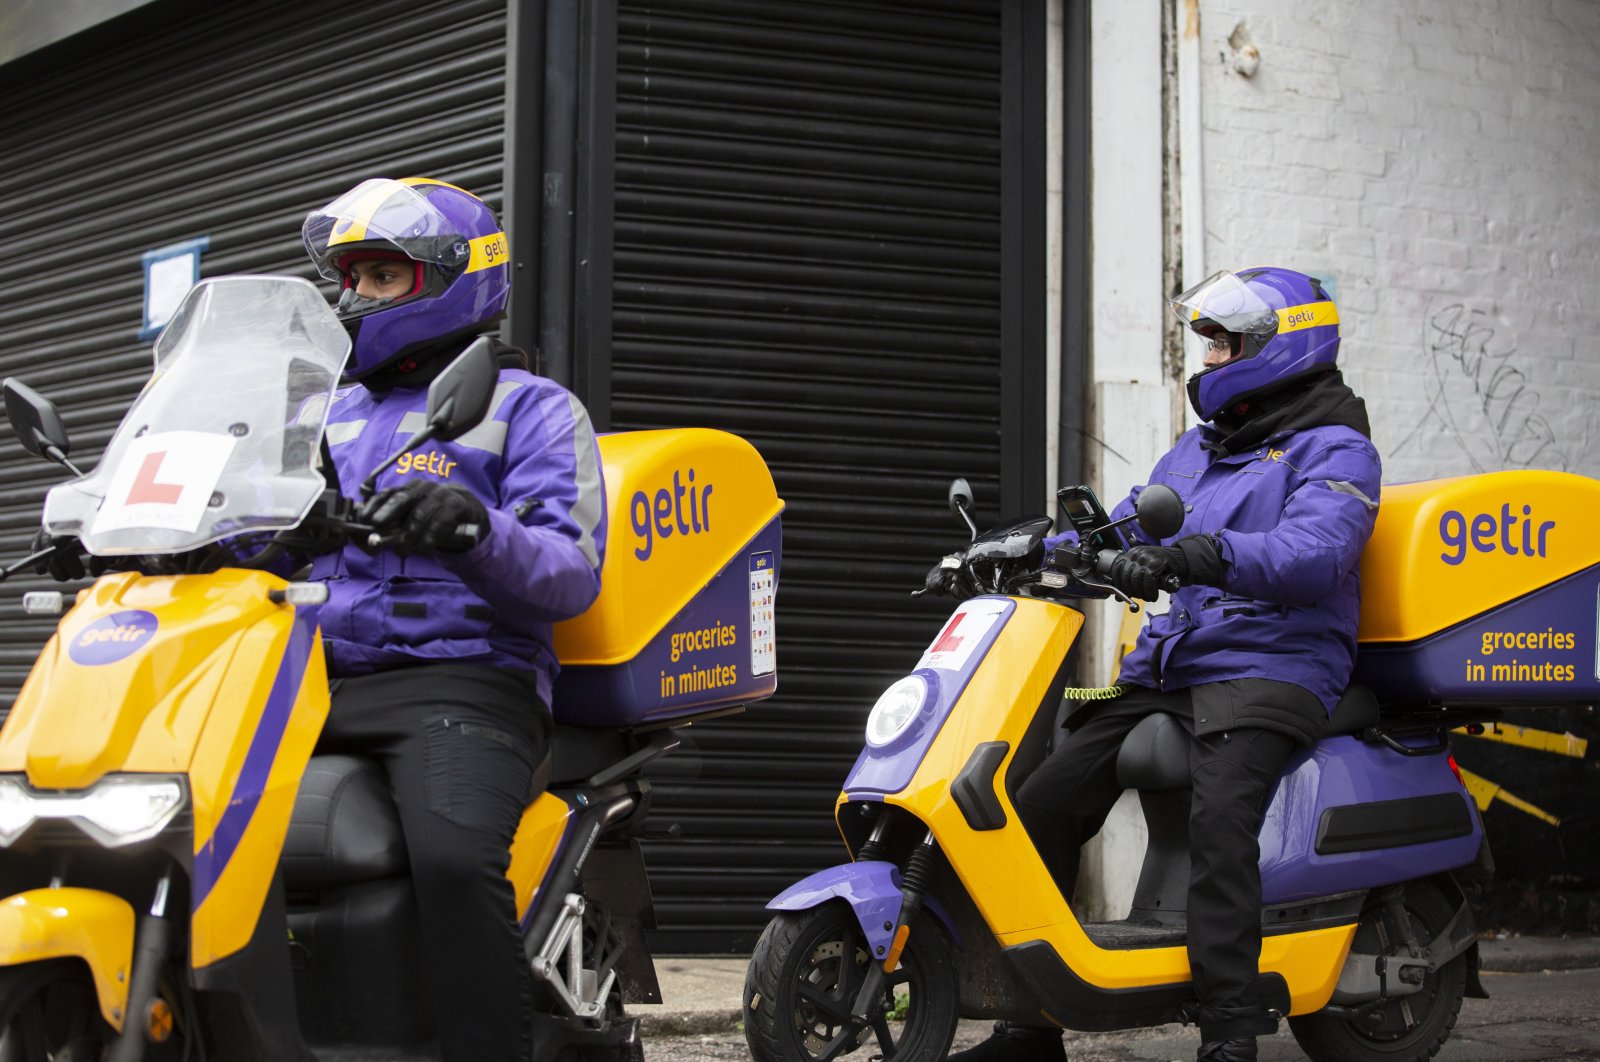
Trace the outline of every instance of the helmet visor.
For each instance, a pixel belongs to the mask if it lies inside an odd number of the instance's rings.
[[[379,243],[390,244],[414,260],[451,268],[468,262],[472,247],[457,225],[429,202],[421,187],[393,179],[373,179],[363,182],[319,210],[309,213],[303,225],[302,236],[306,251],[321,275],[330,280],[340,280],[339,262],[357,250]]]
[[[1169,302],[1172,310],[1184,324],[1192,329],[1201,321],[1209,321],[1231,333],[1264,334],[1273,332],[1278,326],[1278,312],[1264,301],[1231,271],[1219,271]]]

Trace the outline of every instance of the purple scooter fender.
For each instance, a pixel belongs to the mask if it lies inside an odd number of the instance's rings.
[[[836,898],[847,902],[856,916],[873,954],[880,958],[888,953],[903,898],[900,869],[890,862],[869,860],[835,866],[815,873],[791,886],[766,905],[767,910],[784,911],[802,911],[817,907]],[[955,943],[959,946],[960,936],[947,912],[931,898],[925,898],[922,905],[938,918]]]

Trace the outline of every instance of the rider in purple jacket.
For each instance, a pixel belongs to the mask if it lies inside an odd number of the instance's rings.
[[[371,755],[384,766],[404,830],[421,919],[422,943],[443,1055],[450,1062],[527,1062],[535,988],[523,953],[508,869],[509,847],[549,744],[551,687],[557,671],[550,624],[584,611],[598,594],[606,534],[604,495],[597,445],[583,405],[562,387],[529,372],[522,352],[501,345],[499,378],[486,419],[460,438],[411,451],[383,474],[362,516],[394,537],[396,544],[371,552],[353,545],[315,560],[312,575],[330,588],[320,619],[328,653],[333,705],[317,750]],[[337,308],[354,344],[328,420],[327,440],[341,489],[352,498],[358,483],[423,424],[427,386],[454,357],[501,316],[510,284],[506,239],[490,209],[471,193],[435,179],[367,180],[305,219],[304,245],[320,272],[343,288]]]
[[[1204,369],[1189,380],[1189,398],[1204,423],[1184,434],[1148,478],[1176,489],[1186,506],[1184,527],[1165,543],[1142,535],[1113,566],[1111,581],[1126,594],[1154,601],[1163,577],[1175,573],[1182,584],[1164,615],[1153,616],[1120,668],[1121,698],[1087,704],[1067,720],[1071,733],[1017,792],[1017,811],[1066,896],[1076,882],[1080,846],[1099,830],[1119,794],[1114,765],[1123,737],[1144,717],[1156,711],[1173,714],[1192,736],[1191,870],[1187,914],[1189,960],[1199,1004],[1200,1062],[1247,1062],[1257,1057],[1255,1036],[1275,1032],[1278,1015],[1264,1009],[1257,992],[1261,893],[1257,834],[1266,800],[1294,748],[1315,743],[1351,677],[1359,611],[1359,559],[1375,523],[1381,471],[1363,403],[1343,382],[1335,364],[1339,342],[1337,310],[1319,280],[1284,268],[1218,273],[1171,302],[1181,321],[1210,342]],[[991,1040],[951,1058],[979,1062],[1065,1058],[1058,1029],[1000,1024]],[[1140,487],[1113,514],[1129,515]]]

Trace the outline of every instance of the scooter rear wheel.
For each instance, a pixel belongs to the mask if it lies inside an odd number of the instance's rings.
[[[0,969],[0,1062],[66,1062],[89,1062],[100,1059],[103,1045],[111,1039],[112,1031],[101,1017],[95,988],[86,968],[74,960],[56,959]]]
[[[1455,1024],[1464,995],[1466,956],[1457,956],[1437,970],[1427,974],[1418,992],[1388,1000],[1365,1020],[1324,1011],[1288,1019],[1293,1036],[1312,1062],[1424,1062],[1438,1052]],[[1444,929],[1456,912],[1455,905],[1437,886],[1424,880],[1405,884],[1403,906],[1416,939],[1426,943]],[[1351,949],[1370,954],[1397,954],[1398,948],[1383,905],[1375,905],[1364,911]]]
[[[746,1039],[755,1062],[830,1062],[866,1047],[885,1062],[936,1062],[943,1059],[952,1041],[957,1019],[957,992],[951,949],[941,927],[924,915],[915,920],[898,968],[885,978],[882,997],[865,1030],[853,1031],[848,1020],[852,1005],[875,959],[853,912],[842,902],[831,902],[806,911],[780,913],[767,926],[755,948],[746,979],[744,1005]]]

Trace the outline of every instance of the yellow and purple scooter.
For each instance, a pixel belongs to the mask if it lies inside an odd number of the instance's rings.
[[[55,590],[26,595],[29,613],[64,613],[0,730],[0,1061],[179,1060],[282,1062],[306,1058],[308,1043],[426,1047],[432,1036],[403,840],[380,768],[360,758],[312,756],[330,704],[316,611],[327,589],[270,572],[282,558],[372,535],[316,467],[328,410],[349,341],[314,285],[286,277],[228,277],[197,284],[155,346],[156,375],[127,413],[92,474],[76,474],[59,414],[23,384],[5,382],[6,409],[26,449],[69,467],[77,477],[49,492],[43,522],[52,535],[76,537],[106,573],[69,603]],[[563,674],[556,691],[553,751],[509,853],[527,960],[546,1001],[535,1031],[541,1059],[640,1059],[643,1050],[623,1004],[660,999],[643,931],[653,925],[650,893],[637,840],[651,797],[643,766],[676,747],[678,727],[771,694],[777,681],[771,618],[780,560],[780,503],[760,455],[736,436],[694,429],[603,436],[601,446],[613,540],[594,607],[556,629]],[[472,346],[430,385],[426,426],[396,452],[456,438],[484,417],[497,372],[486,342]],[[674,484],[694,479],[704,506],[690,535],[655,527],[661,499],[674,504]],[[7,576],[40,561],[43,552],[8,567]]]
[[[946,1055],[959,1016],[1088,1030],[1128,1029],[1182,1020],[1196,1004],[1185,947],[1188,870],[1188,737],[1176,719],[1156,713],[1130,732],[1118,759],[1118,780],[1139,792],[1150,840],[1128,917],[1102,923],[1080,920],[1041,859],[1012,802],[1018,787],[1060,738],[1068,654],[1085,621],[1071,599],[1115,593],[1105,577],[1124,541],[1087,487],[1063,490],[1059,501],[1082,546],[1045,555],[1049,516],[1024,518],[979,535],[969,516],[971,490],[957,480],[950,503],[972,528],[973,541],[932,570],[926,587],[962,599],[913,669],[886,689],[866,718],[865,745],[836,802],[835,819],[852,861],[814,874],[779,895],[749,964],[744,1001],[746,1037],[756,1062],[827,1062],[860,1052],[887,1062],[936,1062]],[[1574,475],[1525,471],[1388,487],[1364,561],[1358,672],[1317,746],[1294,755],[1271,797],[1259,838],[1263,897],[1259,997],[1287,1020],[1302,1049],[1317,1062],[1425,1062],[1449,1034],[1464,995],[1481,996],[1475,930],[1462,885],[1493,871],[1478,812],[1449,753],[1446,732],[1495,718],[1504,706],[1585,703],[1600,694],[1596,631],[1600,549],[1587,529],[1600,502],[1600,483]],[[1138,494],[1137,518],[1151,541],[1170,540],[1184,525],[1184,506],[1172,489],[1156,484]]]

